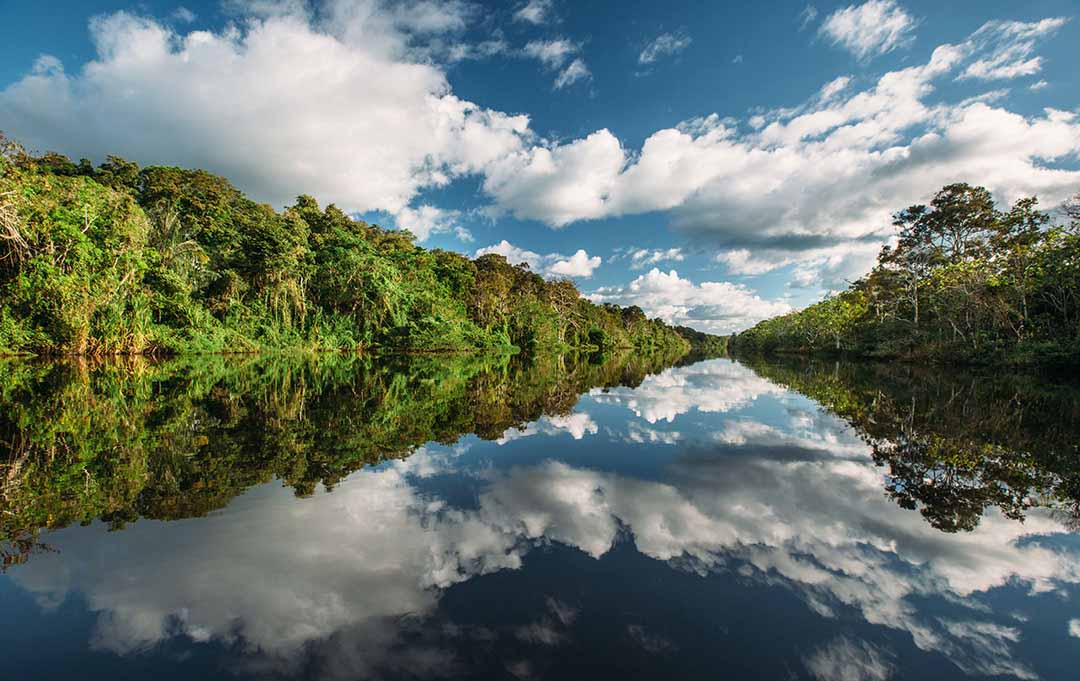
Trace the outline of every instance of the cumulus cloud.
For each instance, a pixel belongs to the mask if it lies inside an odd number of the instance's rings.
[[[662,33],[646,46],[639,55],[638,62],[644,65],[651,64],[664,57],[674,55],[686,49],[692,42],[692,38],[682,31],[675,33]]]
[[[610,302],[622,305],[638,305],[649,317],[657,317],[669,323],[691,326],[707,332],[723,334],[749,327],[760,320],[788,312],[792,309],[787,303],[764,300],[744,286],[727,282],[704,282],[696,284],[679,276],[675,269],[665,273],[656,267],[639,276],[624,287],[601,287],[588,297],[595,302]]]
[[[509,428],[496,442],[501,445],[523,438],[540,434],[550,436],[562,434],[567,434],[577,441],[588,435],[595,435],[598,431],[598,426],[589,414],[581,412],[560,416],[545,416],[522,427]]]
[[[553,18],[553,5],[552,0],[529,0],[514,13],[514,20],[537,25],[545,23],[549,21]]]
[[[1080,638],[1080,619],[1071,619],[1068,623],[1068,631],[1069,635],[1073,637]]]
[[[928,200],[933,191],[950,182],[975,181],[987,186],[1002,203],[1036,193],[1048,207],[1062,202],[1080,185],[1080,172],[1061,164],[1080,152],[1080,121],[1075,113],[1049,109],[1029,116],[1011,112],[994,97],[977,97],[954,102],[933,100],[936,82],[958,75],[993,49],[985,37],[996,30],[1024,36],[1033,31],[995,25],[981,30],[981,39],[939,46],[925,63],[886,73],[869,86],[858,90],[847,75],[828,82],[804,105],[754,114],[745,124],[713,114],[652,133],[639,150],[627,149],[612,132],[604,128],[576,140],[519,149],[487,166],[483,187],[499,207],[523,219],[538,219],[558,228],[574,222],[656,211],[672,211],[672,226],[733,252],[727,264],[765,270],[765,259],[774,264],[831,259],[846,251],[862,266],[892,233],[891,214],[900,208]],[[740,249],[750,249],[757,262],[741,261]]]
[[[449,232],[455,228],[454,221],[459,215],[459,211],[447,210],[428,205],[421,205],[415,208],[403,208],[395,215],[395,221],[398,228],[410,231],[416,236],[419,241],[425,241],[431,234]]]
[[[554,275],[558,275],[576,277],[589,277],[602,261],[599,256],[589,256],[585,250],[579,249],[573,255],[568,258],[557,260],[549,266],[548,270]]]
[[[122,12],[93,19],[90,28],[97,56],[77,72],[68,72],[56,57],[42,58],[32,72],[0,92],[0,116],[7,132],[32,147],[99,159],[112,152],[143,163],[162,163],[209,168],[226,176],[257,198],[281,206],[303,191],[350,211],[384,210],[429,233],[406,211],[422,190],[442,186],[459,176],[481,172],[489,162],[520,148],[530,136],[528,118],[488,110],[454,96],[441,69],[412,57],[418,39],[460,29],[468,15],[461,3],[412,2],[387,5],[375,0],[337,0],[326,3],[317,19],[299,3],[246,4],[243,20],[216,33],[202,30],[180,33],[156,21]]]
[[[639,149],[626,148],[608,128],[566,142],[540,139],[530,128],[527,115],[510,115],[455,97],[438,60],[476,58],[509,50],[500,36],[470,46],[459,41],[477,10],[464,2],[328,0],[314,13],[302,2],[235,3],[238,19],[222,31],[184,31],[125,12],[96,18],[90,28],[98,56],[75,72],[54,56],[43,56],[29,73],[0,92],[0,117],[7,132],[33,148],[99,159],[112,152],[143,162],[207,168],[227,176],[255,198],[281,206],[303,191],[352,212],[385,211],[422,235],[454,230],[452,211],[424,202],[423,194],[466,176],[479,177],[491,214],[507,213],[560,228],[573,222],[668,210],[672,226],[717,248],[732,271],[759,271],[797,263],[802,274],[856,271],[891,233],[890,216],[898,208],[925,200],[944,183],[968,180],[986,184],[1001,202],[1036,193],[1047,207],[1075,193],[1080,174],[1067,163],[1080,151],[1080,121],[1074,112],[1013,113],[995,96],[938,102],[934,86],[943,79],[1001,77],[1041,67],[1038,43],[1058,31],[1062,20],[991,22],[962,42],[939,46],[925,63],[889,72],[861,88],[847,75],[830,81],[800,106],[754,112],[745,122],[710,114],[652,133]],[[557,38],[529,43],[518,53],[538,60],[560,88],[589,79],[578,44]],[[906,39],[913,22],[896,2],[873,0],[835,13],[857,28],[875,7],[884,31],[865,50],[892,49]]]
[[[567,277],[575,277],[588,278],[602,263],[602,257],[589,255],[584,249],[580,249],[570,256],[565,256],[557,253],[541,254],[515,246],[503,239],[500,243],[477,250],[474,257],[492,253],[502,255],[512,264],[527,264],[531,270],[548,278]]]
[[[818,32],[833,43],[849,51],[861,61],[889,52],[910,42],[913,38],[912,32],[917,23],[895,0],[870,0],[860,5],[852,5],[834,12],[824,20]]]
[[[21,574],[23,586],[39,594],[43,602],[58,602],[67,588],[83,589],[92,610],[101,612],[93,642],[96,648],[124,655],[143,650],[172,635],[183,634],[197,641],[218,640],[242,645],[247,651],[285,660],[303,656],[310,645],[341,631],[362,640],[370,636],[386,646],[373,645],[369,655],[350,660],[362,666],[350,670],[353,678],[368,678],[393,654],[390,647],[399,634],[393,623],[405,614],[431,612],[437,601],[437,590],[485,572],[520,566],[520,552],[513,547],[515,540],[474,517],[437,520],[438,507],[407,484],[405,474],[396,467],[351,478],[337,486],[333,494],[319,494],[308,500],[262,498],[251,500],[265,510],[278,509],[272,515],[235,512],[205,518],[203,523],[137,523],[124,533],[75,532],[65,543],[63,557]],[[131,548],[145,557],[139,568],[117,581],[98,571]],[[148,549],[161,543],[161,532],[167,533],[169,550]]]
[[[1068,21],[1064,18],[1050,18],[1029,23],[1015,21],[991,21],[983,25],[969,40],[970,48],[979,50],[986,55],[969,64],[958,78],[988,80],[1009,79],[1036,74],[1042,69],[1043,57],[1034,54],[1037,39],[1048,37],[1055,33]]]
[[[853,436],[850,430],[838,426],[830,419],[817,418],[807,412],[793,415],[786,427],[780,428],[749,419],[730,420],[713,435],[715,440],[729,445],[800,449],[807,451],[816,451],[828,456],[859,458],[865,458],[868,448],[865,442]]]
[[[651,425],[661,421],[675,422],[677,418],[692,411],[721,414],[742,408],[765,396],[777,396],[783,394],[783,389],[735,363],[721,360],[712,360],[685,367],[669,368],[658,374],[647,376],[637,388],[620,387],[592,389],[590,398],[602,403],[622,406]]]

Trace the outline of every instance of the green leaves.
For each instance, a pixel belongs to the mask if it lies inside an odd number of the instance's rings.
[[[970,363],[1044,363],[1059,366],[1077,344],[1080,319],[1080,237],[1064,227],[1048,227],[1050,216],[1037,210],[1036,198],[1021,199],[1007,212],[997,211],[987,190],[961,183],[943,187],[929,206],[914,206],[898,213],[893,224],[899,229],[896,247],[883,247],[875,269],[845,292],[799,312],[763,322],[736,337],[734,347],[757,351],[851,352],[865,356],[913,358]],[[1080,366],[1080,357],[1073,353],[1066,364]],[[1039,352],[1028,352],[1027,347],[1039,347]]]
[[[689,348],[685,339],[661,321],[647,319],[641,310],[594,305],[582,299],[572,281],[549,281],[494,254],[471,261],[462,255],[419,248],[407,232],[381,230],[303,195],[282,213],[248,199],[226,180],[203,171],[160,166],[143,168],[114,156],[96,169],[53,153],[37,159],[0,138],[0,237],[0,351],[85,354],[247,351],[298,346],[323,349],[379,349],[421,351],[454,351],[517,347],[533,351],[562,348]]]

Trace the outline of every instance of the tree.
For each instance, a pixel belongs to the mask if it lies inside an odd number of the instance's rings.
[[[898,233],[895,245],[882,247],[876,267],[843,294],[791,314],[762,322],[735,338],[734,349],[822,351],[821,337],[830,337],[833,351],[840,345],[865,355],[986,363],[1009,362],[1080,367],[1080,230],[1075,226],[1051,225],[1049,215],[1039,209],[1036,197],[1021,198],[1006,211],[997,210],[987,189],[956,183],[940,190],[929,205],[916,205],[897,213],[893,221]],[[860,294],[857,307],[866,313],[850,314],[839,306],[848,294]]]
[[[1062,213],[1071,220],[1071,226],[1080,228],[1080,192],[1062,206]]]

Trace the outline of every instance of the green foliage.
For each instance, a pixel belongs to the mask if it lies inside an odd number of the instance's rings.
[[[866,357],[919,359],[970,364],[1008,363],[1068,368],[1080,368],[1080,236],[1075,219],[1070,226],[1049,226],[1050,216],[1037,210],[1035,198],[1019,199],[1008,212],[997,211],[987,190],[957,183],[941,190],[929,206],[915,206],[896,214],[895,225],[899,228],[896,245],[883,248],[873,271],[846,290],[806,309],[762,322],[735,337],[731,346],[738,352],[849,353]]]
[[[172,519],[201,516],[220,508],[251,486],[277,478],[304,497],[321,485],[330,488],[356,469],[406,455],[429,441],[451,444],[468,432],[492,440],[546,415],[567,415],[581,394],[594,387],[639,384],[645,376],[671,364],[680,355],[636,352],[610,356],[598,363],[583,355],[514,355],[394,356],[375,359],[353,353],[280,353],[239,357],[218,355],[166,358],[79,358],[63,361],[0,359],[0,557],[10,562],[25,560],[39,531],[101,518],[117,529],[139,518]]]
[[[582,298],[572,281],[549,281],[494,254],[472,261],[456,253],[420,249],[407,232],[387,231],[354,219],[332,205],[322,208],[306,195],[280,213],[250,200],[226,180],[203,171],[168,167],[143,167],[113,156],[98,168],[54,154],[33,158],[15,144],[0,137],[0,354],[118,354],[245,352],[276,348],[429,352],[487,350],[643,349],[688,351],[688,341],[661,321],[647,319],[640,310],[596,305]]]
[[[1042,376],[1017,372],[955,372],[895,363],[822,361],[794,356],[765,359],[756,355],[745,360],[762,377],[803,393],[849,423],[871,447],[875,462],[888,470],[885,492],[902,507],[919,511],[935,528],[951,532],[973,530],[979,523],[986,507],[997,507],[1005,516],[1021,520],[1032,507],[1045,507],[1074,528],[1080,521],[1080,393],[1076,384],[1054,384]]]

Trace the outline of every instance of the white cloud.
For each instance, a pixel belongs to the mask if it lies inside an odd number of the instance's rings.
[[[839,636],[830,643],[815,650],[804,662],[811,674],[820,681],[885,681],[892,677],[895,667],[888,654],[868,642],[853,640],[846,636]]]
[[[183,6],[179,6],[170,15],[173,20],[183,23],[193,23],[198,16],[193,11]]]
[[[667,273],[654,268],[623,287],[602,287],[587,297],[596,302],[610,302],[625,306],[636,305],[642,308],[648,316],[660,318],[669,323],[691,326],[707,332],[723,334],[746,328],[763,319],[788,312],[792,309],[787,303],[762,299],[746,287],[728,282],[705,282],[697,284],[680,277],[674,269]]]
[[[514,549],[515,540],[473,516],[439,517],[439,505],[408,486],[405,473],[395,466],[377,472],[369,471],[340,483],[332,494],[320,493],[309,499],[273,498],[292,493],[280,487],[232,505],[227,513],[211,515],[198,524],[138,522],[122,533],[74,532],[65,542],[64,556],[21,574],[24,586],[39,594],[42,602],[58,602],[67,589],[83,589],[91,610],[101,612],[93,639],[93,647],[121,654],[137,652],[173,635],[184,634],[196,641],[219,640],[282,661],[301,659],[312,645],[336,633],[376,642],[350,671],[350,678],[369,678],[391,654],[390,649],[400,632],[391,624],[407,613],[429,613],[437,604],[438,590],[478,574],[520,566],[520,552]],[[119,581],[106,574],[117,569],[113,559],[131,548],[145,559]],[[169,535],[168,550],[150,549],[161,541],[160,531]]]
[[[464,243],[471,243],[475,241],[475,238],[469,229],[461,226],[456,226],[454,229],[454,233],[458,240]]]
[[[1068,623],[1068,631],[1069,635],[1076,638],[1080,638],[1080,619],[1071,619]]]
[[[492,253],[502,255],[512,264],[526,263],[531,270],[548,278],[567,277],[588,278],[603,263],[600,256],[589,256],[585,250],[580,249],[570,256],[561,255],[557,253],[541,254],[515,246],[503,239],[500,243],[477,250],[474,257]]]
[[[1043,63],[1042,57],[1033,54],[1037,39],[1051,36],[1067,23],[1066,18],[1050,18],[1029,23],[1015,21],[990,21],[983,25],[968,41],[972,49],[981,51],[986,55],[972,62],[960,75],[959,79],[971,78],[985,80],[1011,79],[1035,74],[1040,71]]]
[[[583,60],[579,57],[575,57],[580,51],[580,46],[564,38],[531,41],[523,48],[522,53],[527,57],[537,59],[546,69],[559,72],[553,85],[554,89],[563,89],[578,81],[591,78],[591,74]]]
[[[578,53],[579,48],[575,43],[563,38],[558,39],[530,41],[523,49],[525,56],[539,60],[544,66],[550,69],[556,69],[560,67],[572,56]]]
[[[834,12],[825,19],[819,30],[819,34],[826,37],[834,44],[848,50],[861,61],[889,52],[910,42],[914,38],[911,34],[917,23],[895,0],[869,0],[861,5],[852,5]]]
[[[850,84],[852,80],[850,76],[842,76],[836,78],[823,86],[819,93],[819,101],[824,102],[831,100],[837,95],[845,90]]]
[[[1032,91],[1038,91],[1046,88],[1050,84],[1045,80],[1040,80],[1030,85],[1029,89]]]
[[[714,433],[715,440],[729,445],[797,448],[810,451],[818,451],[829,456],[840,457],[865,458],[869,449],[865,442],[852,434],[850,430],[837,426],[834,420],[817,418],[813,414],[801,413],[792,417],[788,427],[783,429],[748,419],[729,420],[723,428]]]
[[[684,33],[663,33],[658,36],[642,50],[637,61],[641,64],[651,64],[664,57],[674,55],[686,49],[692,42],[691,37]]]
[[[655,429],[635,421],[629,421],[625,435],[621,438],[627,443],[674,446],[680,443],[683,434],[677,431],[669,431]]]
[[[651,425],[662,421],[675,422],[680,416],[694,411],[719,414],[736,410],[746,406],[763,396],[778,396],[784,393],[783,389],[741,366],[726,360],[711,360],[684,367],[669,368],[658,374],[648,376],[636,387],[594,388],[590,393],[590,398],[600,403],[620,405]]]
[[[538,25],[551,20],[553,13],[552,0],[529,0],[514,13],[514,20]]]
[[[7,132],[35,149],[56,149],[71,155],[100,159],[112,152],[142,162],[207,168],[224,175],[257,198],[281,206],[303,191],[349,211],[382,210],[411,219],[405,211],[421,190],[443,185],[461,175],[480,172],[490,162],[520,148],[529,139],[528,118],[488,110],[453,96],[442,69],[410,59],[417,39],[459,29],[467,15],[459,3],[414,2],[387,6],[373,0],[339,0],[326,4],[318,20],[288,2],[247,6],[244,20],[219,32],[195,31],[180,34],[157,22],[122,12],[94,19],[90,28],[98,57],[76,73],[68,73],[55,58],[40,62],[36,70],[0,92],[0,117]]]
[[[629,534],[635,550],[670,567],[704,574],[738,568],[738,579],[782,587],[823,617],[837,613],[909,635],[918,650],[938,653],[966,673],[1036,678],[1031,666],[1018,657],[1022,630],[990,621],[984,594],[1003,587],[1038,594],[1080,584],[1077,547],[1054,539],[1069,533],[1048,515],[1033,511],[1022,524],[990,509],[972,532],[948,534],[929,526],[919,514],[901,510],[881,492],[883,475],[854,431],[827,413],[793,413],[788,425],[745,427],[720,450],[694,449],[647,479],[554,461],[485,472],[474,503],[459,507],[414,485],[412,476],[442,470],[423,448],[407,460],[356,472],[330,492],[299,500],[278,484],[267,484],[235,499],[228,508],[193,522],[140,521],[119,532],[73,527],[51,533],[48,542],[59,550],[36,556],[31,567],[12,569],[11,579],[49,609],[76,594],[97,617],[94,646],[121,654],[142,650],[172,637],[223,642],[237,652],[298,669],[306,662],[337,661],[342,677],[369,678],[391,660],[427,661],[424,674],[405,666],[400,675],[417,677],[448,666],[449,652],[401,634],[400,623],[421,624],[436,613],[442,589],[500,570],[519,569],[532,546],[556,541],[598,559]],[[622,405],[652,422],[696,410],[721,414],[767,396],[777,409],[789,406],[794,395],[733,361],[713,360],[647,377],[638,388],[596,389],[588,400]],[[808,652],[807,671],[822,679],[885,679],[893,661],[889,651],[841,636]],[[548,599],[535,627],[515,628],[513,632],[538,643],[556,642],[578,615],[572,605]],[[810,431],[827,436],[809,452],[802,443]],[[830,456],[829,433],[852,452]],[[1070,635],[1080,635],[1080,620],[1068,623]],[[735,434],[721,417],[708,422]],[[449,623],[434,640],[443,640],[454,627]],[[597,433],[582,420],[581,435]],[[574,425],[552,431],[574,435]]]
[[[521,149],[487,166],[483,187],[499,208],[524,219],[539,219],[558,229],[573,222],[657,211],[673,211],[673,226],[732,252],[748,248],[757,262],[746,265],[764,271],[765,263],[831,259],[846,249],[860,263],[892,235],[891,214],[904,206],[926,201],[941,185],[966,180],[987,186],[1002,203],[1036,193],[1045,206],[1054,206],[1075,192],[1080,176],[1068,163],[1080,150],[1080,121],[1073,113],[1049,110],[1031,116],[1012,113],[992,96],[949,102],[930,101],[937,81],[954,76],[983,55],[986,48],[969,39],[961,45],[940,45],[926,63],[886,73],[865,89],[854,89],[848,76],[832,80],[801,107],[753,114],[748,127],[715,114],[652,133],[639,150],[628,149],[606,128],[567,142]]]
[[[448,46],[445,51],[445,59],[451,63],[469,60],[481,60],[510,52],[510,46],[498,33],[496,37],[476,43],[457,43]]]
[[[564,69],[558,75],[553,85],[555,89],[563,89],[581,80],[587,80],[591,78],[591,74],[584,61],[580,58],[576,58]]]
[[[730,250],[720,253],[715,256],[716,261],[725,265],[730,274],[742,276],[755,276],[773,271],[790,263],[791,258],[783,258],[776,260],[757,257],[747,248]]]
[[[744,59],[743,55],[741,54],[737,54],[732,60],[733,65],[734,64],[738,64],[743,63]]]
[[[419,241],[425,241],[431,234],[451,232],[454,228],[453,222],[459,215],[459,211],[447,210],[424,204],[415,208],[403,208],[395,215],[395,221],[398,228],[412,232]]]
[[[686,258],[681,248],[673,247],[666,249],[644,249],[636,248],[616,249],[615,259],[630,259],[630,269],[638,270],[665,262],[681,262]]]
[[[757,276],[796,264],[788,285],[800,288],[828,291],[845,289],[873,266],[880,249],[880,244],[873,242],[854,242],[823,248],[811,248],[796,253],[781,249],[760,248],[753,250],[742,248],[724,251],[713,257],[715,261],[724,265],[729,274],[737,276]]]
[[[1037,38],[1051,36],[1062,21],[992,22],[958,45],[941,45],[926,63],[890,72],[861,90],[846,76],[832,80],[800,106],[755,113],[744,122],[710,115],[654,132],[639,149],[629,149],[607,128],[565,143],[539,139],[530,129],[528,116],[497,112],[455,97],[433,54],[450,61],[509,50],[500,37],[470,46],[458,40],[477,10],[464,3],[328,0],[321,13],[310,12],[302,1],[246,3],[235,25],[217,32],[179,30],[123,12],[94,20],[91,28],[98,56],[82,70],[68,72],[56,57],[40,58],[33,71],[0,93],[0,116],[6,131],[32,148],[97,159],[112,152],[143,162],[207,168],[230,178],[255,198],[281,206],[303,191],[353,212],[384,210],[423,233],[453,228],[431,218],[451,213],[423,203],[422,194],[468,175],[480,177],[493,214],[504,212],[561,228],[571,222],[670,210],[672,225],[725,251],[751,250],[743,266],[758,269],[780,262],[817,266],[846,248],[853,263],[891,234],[890,215],[900,207],[925,200],[941,185],[964,180],[987,185],[1001,202],[1036,193],[1050,207],[1076,192],[1080,174],[1069,166],[1080,148],[1080,123],[1071,112],[1014,113],[992,97],[934,101],[935,82],[967,73],[1015,72],[1036,59]],[[563,39],[530,42],[521,53],[538,60],[563,87],[589,78],[577,44]],[[878,7],[893,28],[879,43],[887,46],[903,39],[895,3],[870,2],[851,11]]]
[[[429,34],[438,34],[465,30],[470,18],[478,11],[475,6],[463,0],[406,0],[388,5],[389,12],[395,25],[414,33]],[[345,0],[344,4],[362,7],[364,12],[372,11],[363,3],[358,3],[353,0]]]
[[[819,13],[815,6],[808,4],[799,14],[797,18],[799,22],[799,29],[800,31],[804,30],[817,19]]]
[[[495,443],[502,445],[523,438],[540,434],[548,436],[567,434],[576,440],[581,440],[587,435],[594,435],[598,433],[598,426],[589,414],[582,412],[578,412],[562,416],[545,416],[522,427],[514,427],[507,430]]]
[[[558,260],[549,266],[548,271],[555,275],[575,277],[590,277],[595,269],[600,266],[602,259],[598,256],[594,256],[590,257],[584,249],[579,249],[573,255],[568,258]]]

